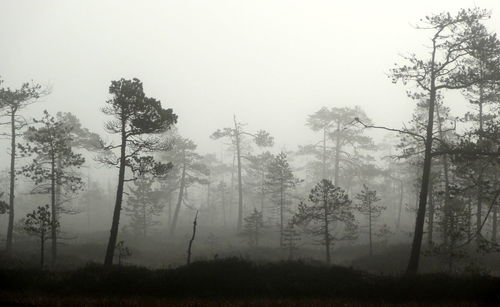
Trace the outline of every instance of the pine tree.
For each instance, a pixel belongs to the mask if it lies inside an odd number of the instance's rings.
[[[23,230],[28,234],[39,237],[40,241],[40,267],[43,268],[44,266],[45,241],[50,238],[48,236],[49,231],[51,231],[53,227],[58,228],[59,226],[59,222],[53,220],[51,214],[49,205],[48,204],[44,206],[38,206],[37,209],[32,212],[27,214],[25,219],[21,222]]]
[[[266,187],[269,192],[278,211],[279,215],[280,246],[283,247],[283,232],[285,225],[285,215],[287,208],[291,203],[290,199],[287,199],[290,189],[294,188],[298,182],[297,178],[294,175],[288,162],[286,153],[282,152],[275,156],[270,162],[268,166],[265,183]]]
[[[344,191],[338,187],[334,186],[330,180],[323,179],[311,191],[309,195],[309,201],[299,203],[298,212],[294,215],[294,220],[298,225],[303,225],[305,230],[315,237],[319,243],[325,247],[326,261],[329,265],[331,261],[330,250],[332,245],[337,241],[345,240],[354,238],[357,226],[355,220],[351,204],[352,202]],[[342,224],[344,229],[339,229]]]
[[[240,235],[245,237],[247,242],[251,246],[258,246],[261,233],[263,227],[264,227],[263,217],[263,213],[254,208],[253,212],[248,216],[244,218],[244,225],[243,230]]]
[[[386,208],[385,206],[378,205],[374,204],[379,201],[380,201],[375,190],[371,190],[365,185],[363,185],[363,189],[355,196],[355,199],[359,201],[357,206],[357,210],[363,215],[365,215],[368,219],[369,248],[369,253],[370,257],[373,253],[372,238],[372,232],[374,224],[376,217],[377,219]]]
[[[146,237],[150,228],[159,224],[159,221],[155,221],[153,217],[160,215],[164,207],[164,204],[160,202],[159,195],[159,191],[154,189],[155,181],[151,178],[146,176],[142,176],[133,182],[133,187],[129,187],[129,196],[127,200],[127,204],[124,208],[126,213],[130,218],[130,225],[135,234]]]

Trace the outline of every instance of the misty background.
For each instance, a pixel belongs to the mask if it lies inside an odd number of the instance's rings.
[[[104,131],[103,124],[108,118],[100,111],[109,97],[108,88],[111,80],[139,78],[143,83],[146,95],[160,100],[164,108],[172,108],[179,118],[176,126],[181,135],[194,141],[200,154],[215,154],[218,159],[230,161],[233,155],[222,142],[210,139],[210,134],[219,128],[233,126],[233,115],[251,131],[266,130],[274,137],[275,143],[270,152],[293,151],[318,139],[318,135],[306,126],[306,117],[324,107],[361,107],[375,125],[399,128],[411,118],[416,103],[406,96],[404,85],[392,83],[386,73],[408,52],[425,55],[428,32],[415,30],[414,26],[423,16],[442,11],[456,12],[460,8],[476,6],[492,10],[492,17],[485,23],[491,31],[500,30],[500,4],[499,0],[399,1],[217,1],[17,1],[1,0],[0,5],[0,75],[6,82],[2,85],[17,88],[25,81],[32,80],[51,89],[50,95],[45,96],[22,112],[25,117],[39,118],[45,109],[53,114],[59,111],[74,113],[86,128],[101,135],[106,142],[114,139]],[[90,217],[84,213],[63,218],[64,229],[108,232],[114,201],[111,197],[100,210],[108,215],[99,215],[100,222],[91,226]],[[102,166],[88,158],[89,168],[82,168],[82,177],[99,183],[114,198],[117,172]],[[446,104],[457,117],[473,107],[458,93],[446,94]],[[8,171],[8,140],[0,140],[0,169]],[[365,129],[364,134],[373,137],[376,146],[387,142],[388,132]],[[19,201],[18,217],[33,208],[32,203]],[[405,214],[404,220],[409,230],[414,220],[413,214]],[[186,217],[182,234],[189,233],[192,219]],[[7,220],[7,215],[0,218],[3,233]],[[374,154],[379,158],[389,153],[382,151]],[[126,225],[128,219],[123,215],[121,225]],[[395,210],[388,211],[392,220]],[[298,178],[305,178],[298,169]]]

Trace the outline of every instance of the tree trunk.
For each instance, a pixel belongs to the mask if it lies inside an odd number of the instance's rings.
[[[495,204],[493,205],[492,224],[492,242],[496,244],[497,242],[497,222],[498,224],[497,209],[498,209],[497,204]]]
[[[433,136],[434,112],[436,97],[435,72],[434,68],[436,48],[435,37],[433,40],[433,49],[431,61],[432,66],[430,83],[430,92],[428,116],[428,120],[426,132],[425,149],[422,177],[420,188],[419,201],[412,245],[409,262],[406,273],[409,274],[416,274],[418,271],[421,247],[425,220],[426,204],[428,193],[429,184],[431,169]]]
[[[337,188],[338,186],[339,175],[340,157],[340,144],[341,139],[340,132],[341,134],[340,127],[341,129],[340,120],[337,125],[337,130],[338,134],[336,139],[335,158],[335,165],[334,180],[334,184]]]
[[[330,250],[330,241],[329,230],[328,213],[327,202],[326,195],[325,195],[323,200],[324,218],[324,224],[325,222],[324,229],[324,237],[325,243],[326,261],[328,265],[329,265],[331,261]]]
[[[57,231],[56,226],[57,222],[56,193],[56,169],[55,171],[56,163],[56,159],[54,153],[52,153],[51,160],[51,212],[52,216],[51,225],[51,266],[54,267],[56,263],[57,253]]]
[[[107,247],[104,264],[106,266],[111,266],[113,262],[115,248],[116,246],[119,228],[119,223],[122,203],[124,184],[125,177],[126,157],[126,139],[125,122],[126,121],[122,120],[121,142],[120,153],[120,160],[118,181],[115,204],[113,212],[112,226],[111,227],[109,241]]]
[[[177,222],[184,195],[185,183],[186,170],[186,166],[185,155],[183,158],[183,166],[181,176],[179,192],[176,207],[174,213],[173,219],[171,225],[169,234],[171,237],[174,235]]]
[[[284,199],[283,182],[281,182],[280,187],[280,246],[282,249],[283,245],[283,229],[284,211]]]
[[[400,196],[399,203],[397,220],[396,227],[398,230],[400,227],[401,217],[403,204],[404,188],[404,184],[403,180],[400,180]]]
[[[146,211],[146,204],[144,203],[142,204],[143,208],[143,238],[146,238],[147,234],[147,228]]]
[[[320,179],[327,179],[326,169],[326,139],[327,131],[325,127],[323,130],[323,139],[322,158],[322,178]]]
[[[193,223],[193,231],[192,236],[189,242],[188,249],[187,258],[187,262],[188,266],[191,262],[192,246],[192,245],[195,238],[197,223],[198,211],[196,211],[196,215],[194,220]]]
[[[15,176],[16,178],[15,169],[16,147],[16,134],[15,117],[16,109],[12,107],[11,112],[11,142],[10,165],[10,183],[9,206],[9,216],[7,233],[6,244],[6,251],[8,255],[11,255],[12,251],[13,230],[14,222],[14,200],[15,196],[14,192],[15,188]]]
[[[453,227],[452,219],[450,217],[453,213],[453,208],[451,208],[450,202],[449,179],[449,174],[448,159],[445,153],[442,157],[443,168],[445,184],[444,191],[445,189],[444,208],[444,223],[443,232],[445,244],[448,239],[448,227]],[[436,105],[435,110],[436,110],[438,129],[440,140],[444,141],[445,137],[443,132],[441,120],[439,111],[439,105]]]
[[[241,160],[240,143],[240,139],[239,132],[237,129],[236,142],[237,160],[238,182],[238,211],[237,230],[241,232],[243,220],[243,202],[242,181],[242,171]]]
[[[433,245],[433,237],[434,219],[435,209],[434,204],[433,193],[434,189],[433,188],[433,183],[431,179],[430,183],[428,199],[429,205],[428,227],[428,245],[431,246]]]
[[[45,238],[45,234],[43,230],[41,233],[41,239],[40,262],[40,268],[43,269],[44,265],[44,250]]]
[[[370,204],[369,215],[369,255],[372,256],[373,254],[372,237],[372,213],[371,206]]]

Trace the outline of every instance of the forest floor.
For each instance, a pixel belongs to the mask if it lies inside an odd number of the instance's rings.
[[[259,264],[239,258],[228,258],[208,261],[199,261],[188,265],[167,269],[151,269],[135,266],[115,266],[108,268],[93,263],[78,269],[54,271],[23,268],[0,268],[0,306],[273,306],[489,306],[500,306],[500,278],[478,274],[470,275],[425,274],[414,276],[382,276],[344,267],[307,264],[299,261],[288,261]]]
[[[211,299],[189,298],[167,298],[145,297],[103,297],[81,296],[63,296],[41,295],[22,293],[0,293],[0,306],[9,306],[26,307],[30,306],[55,307],[72,306],[76,307],[99,306],[115,306],[134,307],[139,306],[152,307],[161,306],[184,307],[207,306],[205,307],[240,306],[256,307],[259,306],[280,306],[287,307],[314,306],[320,307],[333,306],[356,307],[366,306],[369,307],[392,307],[401,306],[416,307],[425,306],[466,307],[498,306],[495,302],[473,301],[453,301],[453,300],[429,302],[405,302],[363,301],[352,299],[308,298],[300,298],[296,299],[286,298],[256,298],[234,299]]]

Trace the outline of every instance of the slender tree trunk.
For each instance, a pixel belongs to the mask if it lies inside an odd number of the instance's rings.
[[[435,72],[434,68],[436,48],[435,37],[433,40],[433,49],[431,61],[430,93],[429,104],[427,129],[426,130],[425,149],[422,178],[420,188],[419,201],[412,245],[409,262],[407,269],[407,274],[416,274],[418,271],[423,232],[425,221],[425,215],[429,184],[431,170],[433,133],[434,115],[434,111],[436,99]]]
[[[45,238],[45,234],[43,230],[41,233],[41,242],[40,259],[40,268],[42,268],[43,270],[44,264],[44,250]]]
[[[323,136],[322,155],[322,178],[320,179],[327,179],[327,178],[326,169],[327,171],[326,162],[326,143],[327,131],[325,127],[323,130]]]
[[[284,197],[283,186],[283,182],[281,182],[280,187],[280,246],[282,249],[283,245],[283,229],[284,211]]]
[[[142,204],[143,210],[143,237],[146,238],[147,234],[147,228],[146,211],[146,207],[145,203]]]
[[[400,182],[400,195],[398,211],[397,221],[396,228],[399,229],[400,227],[401,217],[403,204],[404,188],[404,183],[402,179]]]
[[[477,202],[476,225],[476,229],[477,233],[476,240],[479,240],[481,236],[482,212],[483,188],[482,180],[483,176],[482,169],[479,171],[478,182],[479,182],[477,192]],[[482,81],[479,85],[479,130],[481,132],[479,135],[479,144],[483,145],[482,144],[483,120],[483,86]],[[482,64],[480,70],[481,76],[483,75]]]
[[[330,249],[330,245],[329,226],[328,215],[327,200],[325,195],[323,200],[324,214],[324,237],[325,243],[326,261],[328,265],[331,263]]]
[[[444,225],[443,230],[444,240],[446,244],[448,237],[448,227],[453,227],[453,223],[450,223],[454,220],[449,218],[453,213],[453,208],[451,208],[450,200],[449,181],[450,183],[449,176],[448,156],[445,153],[442,157],[443,168],[445,184],[444,190],[445,194],[444,203]],[[444,141],[445,137],[443,132],[440,114],[439,104],[435,107],[437,118],[438,129],[440,140]]]
[[[175,209],[173,218],[170,229],[170,234],[171,238],[174,235],[177,222],[184,195],[185,189],[185,180],[186,172],[185,155],[183,158],[183,166],[181,176],[179,192],[176,207]]]
[[[111,266],[113,262],[115,248],[116,246],[118,234],[121,209],[123,196],[124,182],[125,178],[126,156],[126,139],[125,122],[126,121],[122,120],[121,136],[120,157],[119,172],[115,206],[114,207],[112,223],[110,234],[105,257],[104,266]]]
[[[338,184],[339,179],[339,175],[340,157],[340,153],[341,135],[340,137],[341,132],[340,129],[341,127],[340,120],[337,125],[337,130],[338,134],[336,139],[335,158],[335,164],[334,181],[334,185],[337,187],[339,183]]]
[[[7,233],[6,244],[6,251],[8,255],[11,255],[12,251],[13,230],[14,222],[14,216],[15,184],[15,176],[16,178],[15,169],[16,147],[16,130],[15,119],[16,109],[11,107],[11,142],[10,165],[10,183],[9,206],[9,216]]]
[[[429,184],[430,185],[429,190],[428,200],[429,204],[428,228],[428,245],[431,246],[433,245],[433,237],[434,219],[435,209],[434,204],[433,193],[434,189],[433,188],[433,184],[432,179]]]
[[[372,237],[372,213],[371,206],[370,204],[369,215],[369,255],[372,256],[373,254]]]
[[[226,205],[224,189],[221,192],[222,212],[223,210],[223,225],[225,229],[226,227]]]
[[[194,241],[196,233],[197,223],[198,211],[196,211],[196,215],[194,220],[193,223],[193,229],[192,236],[189,242],[187,256],[187,264],[189,265],[191,262],[192,249],[192,245]]]
[[[56,263],[57,255],[57,231],[56,227],[57,219],[56,196],[56,180],[57,182],[55,166],[56,168],[56,158],[53,152],[51,155],[51,212],[52,216],[51,223],[51,266],[54,267]]]
[[[243,218],[243,202],[242,181],[242,171],[241,160],[240,143],[240,139],[239,132],[237,129],[236,136],[236,140],[237,162],[237,167],[238,175],[237,173],[238,179],[238,212],[237,229],[239,232],[242,228]]]

